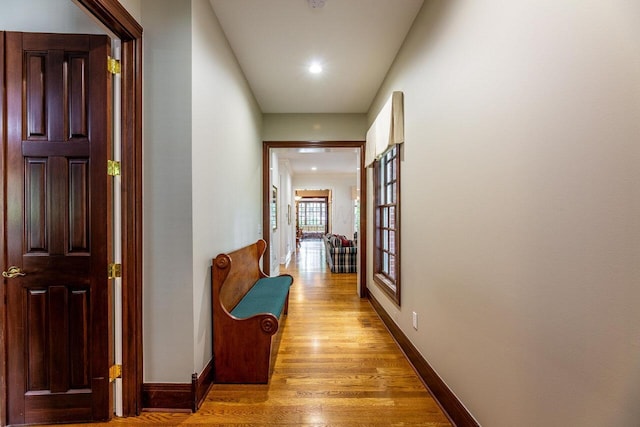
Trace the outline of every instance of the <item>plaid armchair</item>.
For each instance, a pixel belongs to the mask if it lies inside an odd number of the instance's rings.
[[[348,241],[349,246],[344,246],[343,239],[335,235],[329,234],[322,237],[325,245],[327,262],[332,273],[353,273],[357,272],[357,247],[355,241]]]

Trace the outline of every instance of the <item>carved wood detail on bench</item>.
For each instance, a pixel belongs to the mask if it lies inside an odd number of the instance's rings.
[[[245,318],[238,318],[231,314],[245,296],[259,280],[269,277],[260,269],[259,262],[266,249],[266,242],[262,239],[253,244],[227,254],[220,254],[212,262],[212,293],[214,364],[215,368],[214,381],[218,383],[268,383],[271,367],[272,337],[279,329],[280,319],[272,313],[257,313]],[[288,289],[280,317],[288,312]],[[294,279],[289,275],[282,275],[272,279],[290,278],[290,284]]]

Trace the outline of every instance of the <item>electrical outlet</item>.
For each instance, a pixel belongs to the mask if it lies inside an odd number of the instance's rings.
[[[415,312],[413,312],[412,315],[413,315],[412,320],[413,329],[418,330],[418,314]]]

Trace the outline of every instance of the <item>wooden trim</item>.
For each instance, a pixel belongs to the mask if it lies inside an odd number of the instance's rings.
[[[123,92],[130,94],[122,104],[122,140],[130,141],[122,147],[122,167],[123,171],[122,192],[123,304],[123,330],[136,332],[124,335],[123,350],[123,412],[125,416],[136,415],[140,413],[141,386],[143,381],[142,272],[142,96],[142,43],[135,41],[127,41],[122,44],[122,70]]]
[[[365,160],[366,142],[363,142],[361,147],[360,158],[360,224],[358,236],[359,253],[360,261],[359,272],[360,278],[359,289],[361,298],[367,298],[369,294],[366,281],[367,275],[367,220],[368,192],[367,169],[365,166]]]
[[[262,237],[266,243],[266,252],[267,256],[263,256],[263,261],[262,269],[267,275],[271,275],[271,261],[270,240],[271,236],[270,205],[271,198],[270,171],[270,150],[271,146],[267,143],[263,141],[263,164],[262,168],[263,172],[263,177],[262,181],[263,185],[262,212],[263,211],[262,220]]]
[[[148,411],[191,412],[197,412],[213,384],[213,359],[205,367],[199,377],[196,373],[192,374],[192,379],[191,383],[147,383],[142,386],[142,404],[143,410]]]
[[[73,0],[85,8],[89,13],[95,17],[123,41],[127,40],[140,39],[142,36],[143,28],[129,13],[124,6],[122,6],[118,0]]]
[[[193,374],[192,381],[192,387],[194,395],[194,406],[193,411],[196,412],[200,408],[212,386],[214,378],[213,358],[205,367],[200,376]]]
[[[82,7],[101,22],[121,40],[122,48],[121,73],[122,79],[122,139],[122,246],[123,330],[129,332],[124,336],[123,349],[123,416],[139,415],[142,405],[143,366],[142,303],[142,194],[142,60],[142,27],[117,0],[74,0]]]
[[[365,298],[368,294],[366,286],[366,254],[367,250],[366,231],[367,186],[366,171],[364,166],[365,150],[365,141],[263,141],[263,201],[262,205],[263,213],[263,238],[267,243],[267,249],[265,253],[269,256],[263,256],[263,269],[267,274],[271,274],[270,243],[271,232],[269,211],[270,193],[270,150],[273,148],[360,148],[360,183],[361,187],[360,195],[361,199],[360,208],[360,231],[358,236],[360,259],[360,272],[359,293],[361,297]]]
[[[413,345],[409,339],[395,323],[372,294],[369,294],[369,300],[372,306],[387,328],[405,355],[425,384],[428,390],[438,403],[454,425],[460,427],[478,427],[479,425],[454,394]]]
[[[142,404],[143,410],[148,411],[186,412],[191,412],[193,407],[193,392],[191,383],[144,383],[142,389]]]
[[[0,261],[3,267],[8,266],[6,256],[6,244],[5,231],[6,221],[5,217],[6,203],[5,187],[6,185],[5,159],[6,141],[6,129],[5,124],[6,120],[5,103],[5,69],[4,62],[5,54],[4,50],[5,40],[5,33],[0,30],[0,141],[1,145],[0,154],[0,174],[1,178],[0,191]],[[3,278],[0,284],[0,425],[6,425],[7,419],[7,397],[6,376],[7,372],[6,359],[6,326],[7,322],[6,315],[6,282]]]

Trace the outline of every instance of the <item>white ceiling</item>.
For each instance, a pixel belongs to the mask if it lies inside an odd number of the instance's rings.
[[[355,175],[359,164],[359,158],[358,149],[350,148],[309,148],[305,149],[289,148],[276,148],[275,151],[280,159],[287,159],[294,175],[305,174],[340,174],[349,173]]]
[[[306,0],[209,0],[215,12],[263,113],[366,113],[424,0],[327,0],[323,8],[312,8]],[[308,68],[313,60],[323,64],[324,72],[318,75],[309,74]]]
[[[424,0],[327,0],[322,8],[312,8],[307,0],[209,0],[263,113],[367,113],[371,104],[410,28]],[[358,164],[357,152],[352,149],[333,149],[318,153],[301,153],[295,149],[277,149],[280,158],[288,159],[294,174],[356,173]],[[318,61],[324,68],[322,74],[312,74],[307,70],[313,61]]]

